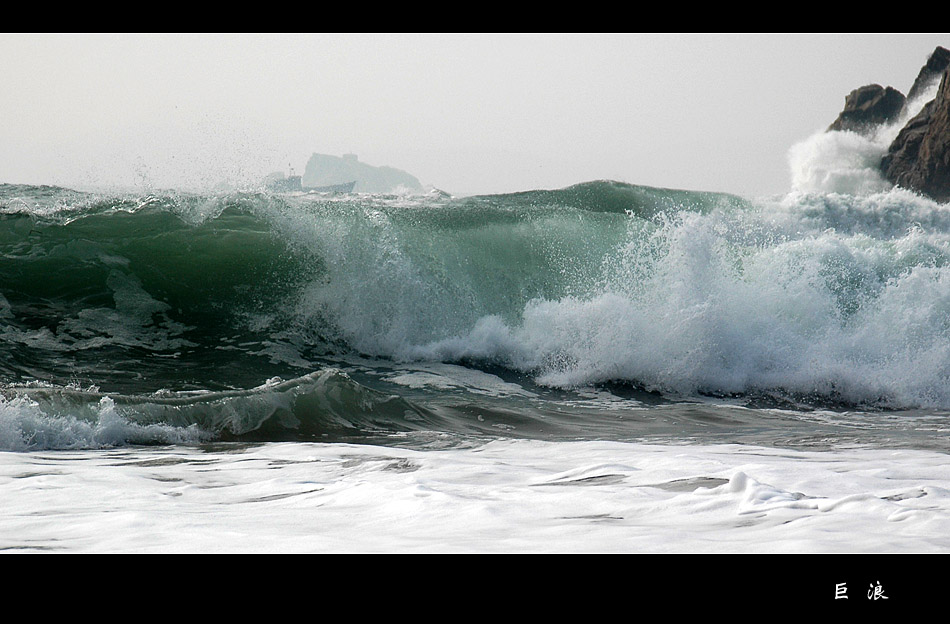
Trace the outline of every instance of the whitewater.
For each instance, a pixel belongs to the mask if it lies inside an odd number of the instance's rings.
[[[820,132],[791,150],[793,191],[760,198],[595,181],[559,189],[471,197],[425,194],[91,192],[48,186],[0,184],[0,549],[6,552],[315,552],[940,553],[950,548],[950,207],[884,183],[874,169],[894,130],[884,127],[878,136]]]

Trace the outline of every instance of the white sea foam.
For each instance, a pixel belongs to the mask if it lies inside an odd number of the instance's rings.
[[[882,177],[879,166],[888,146],[868,137],[849,131],[823,131],[796,145],[789,151],[789,163],[792,174],[792,188],[797,191],[813,193],[838,193],[862,195],[889,189],[892,185]]]
[[[0,453],[0,495],[5,504],[0,526],[0,550],[80,552],[766,552],[789,553],[844,552],[945,552],[950,546],[950,474],[944,453],[843,449],[832,452],[806,452],[733,445],[662,446],[608,442],[537,442],[508,440],[468,449],[416,451],[363,445],[274,443],[233,452],[201,452],[187,447],[51,453]]]
[[[900,115],[892,123],[879,125],[864,132],[844,131],[818,131],[806,139],[793,145],[788,154],[793,191],[809,193],[834,193],[856,195],[864,195],[889,190],[892,186],[880,173],[881,160],[900,131],[908,121],[919,113],[926,103],[935,97],[939,85],[938,81],[933,83],[912,101],[908,101]]]
[[[950,367],[950,235],[942,225],[948,208],[897,189],[871,198],[838,197],[812,205],[812,196],[797,196],[795,217],[789,214],[787,199],[742,215],[683,213],[654,232],[651,242],[639,237],[607,258],[599,290],[583,296],[528,300],[516,318],[490,314],[477,319],[469,331],[426,343],[404,317],[398,341],[376,342],[371,332],[358,336],[362,343],[399,358],[430,360],[484,359],[535,374],[541,384],[571,387],[612,380],[634,380],[659,390],[685,394],[707,391],[722,393],[780,390],[859,403],[878,403],[893,407],[949,407],[950,391],[944,383]],[[362,313],[373,310],[363,302]]]
[[[112,398],[104,396],[96,403],[90,403],[72,413],[57,413],[46,410],[37,402],[25,396],[6,398],[0,395],[0,449],[7,451],[19,451],[77,449],[97,449],[126,446],[132,444],[193,444],[212,438],[209,434],[195,426],[180,427],[169,424],[140,424],[132,422],[120,414]]]

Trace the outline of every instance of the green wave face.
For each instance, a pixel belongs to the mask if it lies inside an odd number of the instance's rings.
[[[229,206],[202,221],[188,222],[170,202],[154,202],[129,210],[106,202],[74,211],[66,210],[47,216],[24,213],[5,214],[0,221],[0,287],[5,376],[21,381],[32,378],[59,383],[66,381],[114,387],[175,387],[192,384],[199,388],[221,376],[211,372],[230,363],[214,353],[233,339],[261,340],[247,320],[249,314],[275,308],[274,298],[290,297],[295,266],[302,259],[294,255],[267,224],[239,207]]]
[[[252,194],[212,197],[182,195],[103,198],[47,187],[6,187],[0,197],[0,312],[3,316],[3,374],[12,381],[68,381],[118,389],[202,388],[247,384],[307,363],[316,355],[350,351],[395,358],[408,347],[467,332],[482,317],[495,315],[514,322],[529,300],[582,296],[599,287],[603,260],[630,236],[631,215],[655,214],[662,205],[707,209],[725,200],[720,196],[661,191],[603,182],[554,191],[450,200],[357,196],[342,199]],[[636,218],[634,227],[649,228],[648,221]]]
[[[154,406],[152,396],[254,391],[270,397],[277,379],[298,381],[294,405],[320,405],[325,397],[305,378],[358,358],[379,377],[387,367],[411,362],[455,364],[512,375],[532,388],[568,389],[616,382],[667,396],[781,396],[816,404],[950,408],[946,377],[950,371],[950,213],[941,205],[898,191],[873,196],[801,195],[751,202],[730,195],[649,188],[600,180],[563,189],[477,197],[271,194],[100,196],[49,187],[0,186],[0,374],[6,399],[51,388],[80,390],[92,414],[110,413],[98,401],[112,399],[118,412],[140,404],[137,423],[171,410]],[[434,422],[425,392],[381,420]],[[199,402],[184,421],[248,435],[254,428],[225,426],[210,404]],[[370,376],[355,381],[354,397],[387,389]],[[327,422],[325,409],[303,419],[291,408],[292,418],[254,422]],[[353,399],[348,410],[355,423],[371,412],[358,407],[383,403]],[[235,396],[224,399],[223,413],[247,400]]]
[[[17,408],[30,432],[47,430],[33,421],[32,413],[96,421],[104,414],[121,413],[140,426],[202,427],[226,435],[251,436],[275,426],[312,435],[346,422],[401,428],[432,419],[419,405],[399,405],[383,419],[373,416],[391,402],[365,398],[376,391],[342,377],[315,387],[306,376],[333,369],[341,356],[369,356],[391,361],[429,359],[419,348],[468,334],[486,318],[516,324],[530,301],[589,296],[603,287],[604,262],[636,232],[656,230],[652,217],[668,208],[704,211],[736,202],[735,198],[596,182],[561,190],[456,199],[367,195],[331,196],[290,196],[253,193],[211,196],[177,194],[101,196],[52,187],[0,185],[0,375],[8,400],[25,393],[31,409]],[[298,380],[288,389],[275,391],[274,379]],[[484,364],[505,360],[504,353],[485,353]],[[202,398],[172,405],[167,397],[191,397],[194,392]],[[256,414],[245,424],[235,413]],[[292,406],[274,398],[293,396]],[[331,394],[342,404],[332,408]]]

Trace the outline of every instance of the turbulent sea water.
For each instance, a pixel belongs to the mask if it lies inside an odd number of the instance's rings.
[[[848,551],[944,551],[950,544],[950,470],[950,208],[897,188],[864,193],[802,192],[761,199],[597,181],[560,189],[487,196],[153,192],[109,195],[46,186],[0,185],[0,482],[6,507],[0,526],[0,547],[10,550],[123,551]]]

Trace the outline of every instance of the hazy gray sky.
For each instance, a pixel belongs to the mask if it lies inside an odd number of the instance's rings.
[[[595,178],[655,186],[732,192],[749,195],[781,193],[789,189],[788,148],[834,121],[849,91],[870,82],[893,86],[905,93],[936,45],[950,46],[950,34],[631,34],[1,34],[0,44],[0,182],[89,187],[99,185],[210,187],[221,182],[244,185],[291,166],[301,173],[311,153],[356,153],[364,163],[402,168],[426,183],[459,194],[557,188]]]

